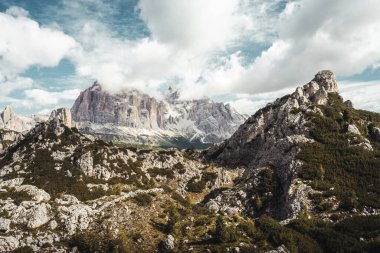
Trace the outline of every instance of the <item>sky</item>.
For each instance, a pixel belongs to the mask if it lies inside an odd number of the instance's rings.
[[[11,106],[17,113],[24,114],[47,113],[54,108],[71,106],[81,91],[89,87],[97,79],[110,93],[129,88],[135,88],[159,98],[170,85],[180,89],[182,99],[194,99],[207,96],[219,102],[229,103],[241,113],[252,114],[267,103],[310,81],[319,70],[330,69],[336,74],[342,96],[353,101],[355,107],[380,112],[380,4],[378,0],[224,0],[19,0],[1,0],[0,7],[0,107]]]

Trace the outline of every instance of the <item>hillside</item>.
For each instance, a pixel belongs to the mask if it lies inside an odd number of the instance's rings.
[[[230,138],[203,151],[168,149],[137,149],[124,144],[103,141],[79,132],[71,123],[69,109],[55,110],[47,122],[39,123],[29,131],[7,142],[0,156],[0,252],[279,252],[380,252],[380,114],[355,109],[349,101],[344,102],[340,96],[334,74],[330,71],[321,71],[312,80],[292,93],[269,104],[247,119]]]

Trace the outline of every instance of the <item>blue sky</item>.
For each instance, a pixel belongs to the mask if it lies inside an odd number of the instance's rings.
[[[182,99],[191,99],[210,95],[214,100],[230,103],[241,112],[249,114],[277,97],[290,92],[297,86],[311,80],[314,74],[321,69],[330,69],[336,72],[344,98],[353,100],[356,107],[380,111],[380,103],[377,97],[380,91],[380,4],[374,0],[338,0],[334,1],[322,0],[267,1],[262,0],[123,0],[56,0],[2,0],[0,4],[0,80],[0,107],[10,106],[20,114],[46,113],[55,108],[65,106],[70,107],[80,91],[88,87],[97,79],[111,93],[127,88],[137,88],[159,98],[162,91],[172,84],[181,89]]]

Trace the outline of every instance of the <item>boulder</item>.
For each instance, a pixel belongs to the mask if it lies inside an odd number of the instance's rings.
[[[9,219],[5,219],[7,218],[0,217],[0,232],[7,232],[10,228],[11,220]]]
[[[94,212],[91,207],[88,206],[83,204],[75,204],[77,205],[65,206],[60,206],[58,207],[59,217],[64,224],[65,227],[69,235],[75,234],[79,229],[79,231],[87,229],[89,225],[92,220],[91,216],[92,216]]]
[[[16,193],[17,192],[25,192],[32,197],[33,200],[37,202],[49,201],[51,197],[50,196],[47,192],[32,185],[22,185],[15,188]]]
[[[169,234],[165,239],[166,240],[161,241],[159,245],[159,247],[163,250],[173,250],[175,246],[175,240],[173,236]]]
[[[361,135],[360,131],[359,130],[354,124],[351,124],[347,126],[347,132],[359,135]]]
[[[23,201],[16,209],[12,210],[11,219],[13,223],[18,224],[25,225],[29,228],[33,229],[41,226],[47,223],[51,218],[51,205],[44,203],[38,203],[34,201]]]
[[[12,251],[19,247],[19,240],[16,238],[12,236],[0,236],[0,252],[7,252]]]
[[[372,138],[376,141],[380,142],[380,128],[375,127],[371,127],[373,128],[370,128],[370,133]]]

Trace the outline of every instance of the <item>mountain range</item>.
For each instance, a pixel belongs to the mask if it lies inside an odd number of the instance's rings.
[[[240,114],[228,104],[214,102],[208,98],[193,100],[179,100],[179,91],[171,88],[164,94],[164,98],[160,100],[133,89],[127,89],[115,94],[105,91],[99,83],[95,82],[91,87],[81,92],[71,109],[73,122],[80,131],[108,141],[118,141],[138,145],[143,145],[186,148],[194,146],[203,148],[223,140],[231,136],[234,132],[247,117]],[[31,129],[39,121],[46,120],[48,116],[38,116],[34,115],[30,117],[16,115],[10,108],[6,108],[1,115],[0,128],[20,132]]]
[[[243,118],[227,106],[206,100],[179,101],[175,92],[160,101],[135,91],[127,91],[114,95],[104,92],[97,83],[82,93],[71,110],[67,108],[55,110],[46,121],[38,121],[28,130],[18,133],[9,128],[0,132],[3,139],[0,155],[0,252],[263,252],[274,253],[297,252],[380,252],[380,114],[355,109],[352,103],[341,98],[334,73],[326,70],[317,73],[310,82],[298,88],[292,93],[270,103],[245,120],[230,137],[221,133],[228,133],[230,127],[203,128],[201,117],[208,118],[207,125],[214,119],[222,119],[232,125],[232,118]],[[148,148],[144,146],[133,147],[123,142],[106,141],[89,134],[98,129],[78,130],[83,122],[88,127],[106,125],[138,129],[184,132],[183,123],[187,119],[192,119],[192,128],[203,129],[202,139],[216,142],[206,149]],[[10,122],[9,117],[2,116],[3,122]],[[216,133],[220,134],[221,139],[214,139]]]

